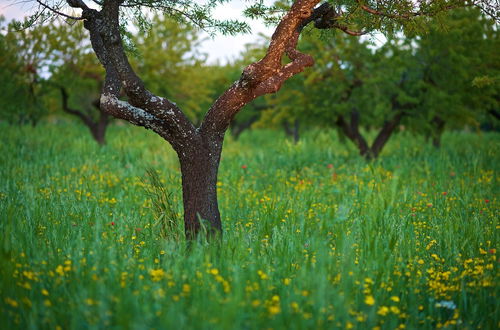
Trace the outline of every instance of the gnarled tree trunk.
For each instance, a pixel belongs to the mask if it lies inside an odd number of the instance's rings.
[[[187,152],[181,153],[179,157],[181,167],[185,231],[189,239],[194,239],[196,235],[200,230],[203,225],[208,233],[211,236],[217,235],[222,232],[222,227],[217,197],[217,178],[222,148],[222,140],[215,142],[208,142],[204,139],[200,139],[195,142],[193,147]]]
[[[100,100],[101,108],[110,115],[152,130],[169,142],[178,154],[181,167],[183,192],[185,229],[186,237],[190,239],[195,238],[202,228],[201,219],[207,220],[208,232],[213,235],[222,233],[222,228],[217,199],[217,176],[224,135],[235,115],[247,104],[259,96],[278,91],[285,81],[313,64],[312,57],[296,50],[299,35],[305,26],[314,21],[316,27],[330,27],[336,23],[332,18],[333,8],[326,4],[313,9],[320,0],[297,0],[278,25],[274,33],[266,55],[259,61],[252,64],[245,68],[240,78],[216,100],[207,113],[201,125],[197,128],[192,124],[176,104],[167,99],[155,95],[149,91],[130,65],[124,51],[121,37],[119,17],[122,0],[108,0],[103,2],[101,12],[90,8],[81,0],[66,0],[70,6],[82,9],[85,29],[89,30],[93,49],[106,71],[106,77]],[[129,99],[125,102],[119,98],[122,87]],[[290,60],[287,64],[282,64],[284,55]]]

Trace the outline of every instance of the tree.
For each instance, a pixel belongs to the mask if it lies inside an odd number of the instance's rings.
[[[123,31],[124,15],[127,10],[140,14],[142,8],[147,7],[172,14],[181,13],[203,27],[217,26],[227,33],[245,29],[240,23],[214,21],[208,13],[220,0],[211,0],[204,7],[190,1],[159,0],[155,1],[117,0],[95,1],[99,6],[99,10],[88,7],[84,0],[66,0],[67,5],[81,10],[81,16],[64,15],[68,18],[83,20],[85,28],[89,31],[93,49],[105,70],[105,81],[101,96],[101,107],[111,115],[152,130],[169,142],[178,154],[182,177],[185,231],[188,238],[194,238],[201,229],[201,218],[207,221],[209,233],[216,235],[222,232],[221,220],[217,202],[217,175],[225,132],[234,116],[247,104],[260,96],[276,92],[289,79],[313,64],[313,57],[297,50],[298,39],[303,29],[310,23],[314,22],[315,27],[337,29],[353,35],[359,35],[369,30],[378,29],[390,31],[402,26],[414,25],[422,21],[423,16],[436,14],[452,6],[464,5],[463,1],[446,0],[427,2],[399,1],[341,1],[335,7],[328,3],[315,7],[320,0],[295,0],[280,19],[265,55],[262,59],[247,66],[243,71],[241,77],[212,104],[200,125],[195,127],[177,105],[168,99],[157,96],[147,89],[129,62],[123,43]],[[52,3],[36,0],[43,6],[42,11],[49,10],[61,14],[56,1]],[[258,15],[264,10],[261,0],[247,10],[247,14]],[[129,100],[124,101],[119,98],[122,87]],[[355,32],[353,28],[360,28],[362,32]],[[283,65],[285,56],[290,60]]]
[[[412,42],[415,46],[414,66],[418,67],[420,79],[419,97],[422,101],[416,116],[409,124],[411,129],[432,138],[433,145],[438,147],[445,127],[452,128],[462,128],[466,125],[478,128],[480,122],[491,109],[498,109],[500,91],[498,82],[490,84],[482,85],[483,78],[499,76],[499,67],[496,51],[500,45],[500,35],[493,21],[486,18],[475,7],[452,11],[445,19],[447,30],[439,29],[439,22],[432,22],[429,27],[429,32],[420,36],[413,38]]]

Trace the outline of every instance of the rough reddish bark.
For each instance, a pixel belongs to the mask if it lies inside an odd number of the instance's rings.
[[[300,33],[305,25],[315,20],[319,22],[328,10],[321,6],[313,10],[319,0],[297,0],[278,25],[272,37],[266,55],[259,61],[252,64],[245,68],[240,78],[215,101],[208,111],[200,127],[196,128],[173,102],[155,95],[145,88],[144,84],[131,67],[123,48],[119,27],[119,14],[120,0],[106,0],[101,11],[88,8],[82,0],[67,0],[69,5],[81,9],[85,27],[89,31],[93,49],[106,71],[106,78],[100,101],[101,107],[106,113],[152,130],[169,142],[177,153],[180,161],[182,177],[184,214],[186,237],[195,238],[201,229],[200,219],[206,220],[208,232],[212,234],[223,232],[218,208],[216,183],[224,135],[232,119],[242,107],[261,95],[277,92],[285,81],[314,63],[311,56],[299,52],[296,48]],[[123,101],[118,97],[122,88],[129,100]],[[288,56],[290,63],[283,65],[283,56]]]

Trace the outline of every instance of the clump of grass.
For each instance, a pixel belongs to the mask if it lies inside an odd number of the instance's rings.
[[[144,188],[147,195],[151,201],[151,208],[153,215],[155,225],[159,227],[160,234],[163,238],[174,241],[179,241],[184,239],[183,221],[177,212],[178,207],[173,197],[173,193],[167,189],[156,170],[152,168],[148,168],[146,171],[146,176],[144,180]]]

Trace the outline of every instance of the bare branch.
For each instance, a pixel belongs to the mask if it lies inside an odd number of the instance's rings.
[[[80,20],[84,19],[84,18],[80,16],[80,17],[71,16],[63,13],[49,6],[40,0],[36,0],[41,6],[56,14],[64,17],[70,19],[76,20]]]

